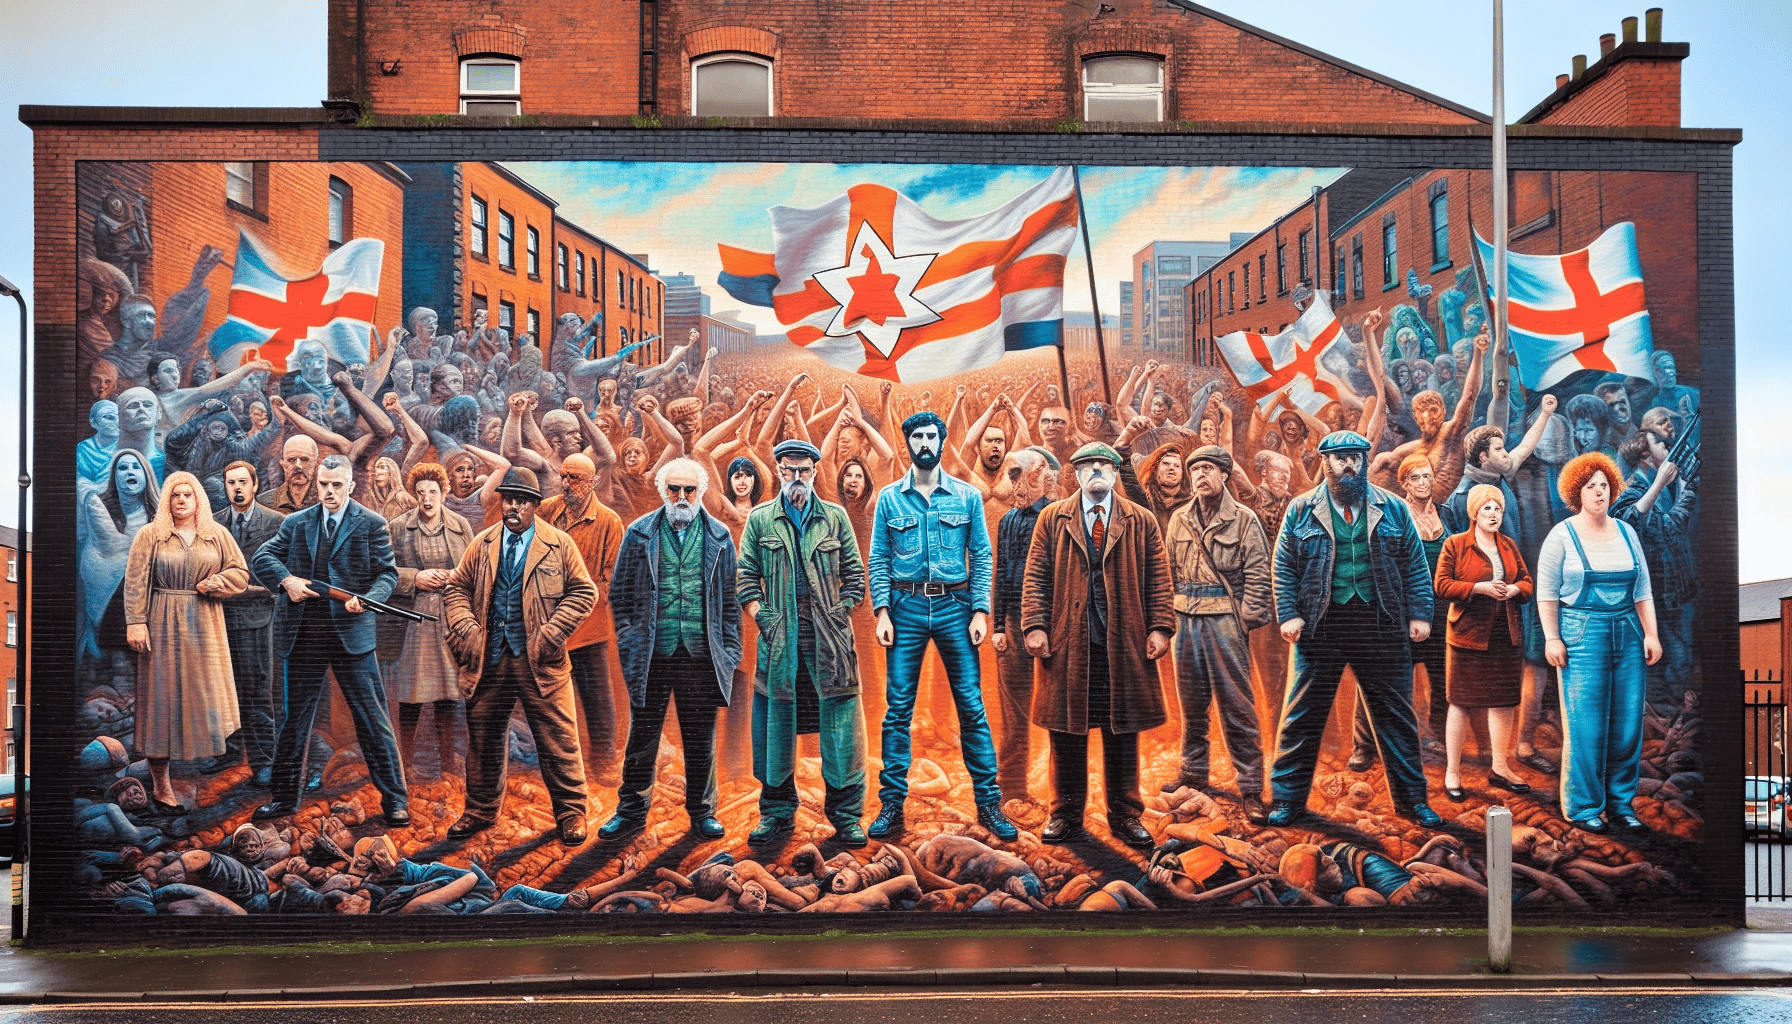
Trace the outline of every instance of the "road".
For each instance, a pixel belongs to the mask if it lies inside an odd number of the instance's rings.
[[[626,1024],[758,1024],[862,1024],[869,1017],[881,1024],[998,1024],[1102,1021],[1110,1024],[1185,1023],[1193,1018],[1208,1024],[1380,1022],[1451,1024],[1496,1020],[1522,1020],[1529,1024],[1706,1024],[1710,1022],[1783,1022],[1792,1018],[1792,991],[1776,989],[1721,991],[1683,989],[1530,991],[1498,996],[1475,991],[1364,991],[1347,993],[1138,991],[1034,991],[983,993],[872,992],[726,995],[713,993],[422,1001],[397,1004],[131,1004],[32,1008],[0,1013],[0,1024],[269,1024],[466,1024],[570,1024],[598,1019]]]

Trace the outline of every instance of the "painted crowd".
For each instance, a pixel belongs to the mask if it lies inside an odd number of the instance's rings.
[[[1546,394],[1496,388],[1478,299],[1456,293],[1433,322],[1404,307],[1347,321],[1350,392],[1314,417],[1290,401],[1250,402],[1224,369],[1072,351],[1065,377],[1051,353],[1027,353],[957,378],[903,386],[833,370],[781,343],[728,357],[681,343],[655,365],[588,354],[585,324],[565,316],[542,345],[484,322],[448,334],[432,309],[414,308],[368,366],[336,364],[317,342],[300,342],[285,373],[259,360],[224,372],[205,355],[208,251],[164,308],[124,290],[79,337],[92,431],[77,447],[82,751],[78,882],[99,907],[146,914],[1013,911],[1484,902],[1481,819],[1489,805],[1513,809],[1520,901],[1586,907],[1687,888],[1700,837],[1699,682],[1695,661],[1698,396],[1661,349],[1652,381],[1583,374]]]

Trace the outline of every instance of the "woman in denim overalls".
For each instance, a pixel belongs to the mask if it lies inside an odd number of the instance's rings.
[[[1592,451],[1565,464],[1557,484],[1562,498],[1576,514],[1554,526],[1539,556],[1537,598],[1548,663],[1559,669],[1565,743],[1561,798],[1563,814],[1584,831],[1605,832],[1607,810],[1625,830],[1639,834],[1647,829],[1631,810],[1639,779],[1647,666],[1662,657],[1646,562],[1634,530],[1607,514],[1621,473],[1608,456]]]

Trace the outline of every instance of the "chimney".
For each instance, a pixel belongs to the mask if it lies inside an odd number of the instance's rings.
[[[1590,66],[1588,54],[1574,54],[1568,75],[1557,75],[1553,94],[1520,119],[1519,123],[1630,127],[1678,127],[1680,123],[1680,66],[1691,50],[1684,42],[1665,43],[1661,41],[1662,7],[1649,8],[1641,19],[1630,17],[1621,19],[1621,32],[1599,35],[1599,50]],[[1636,38],[1641,27],[1645,39]]]
[[[1600,35],[1599,42],[1601,57],[1603,57],[1616,47],[1616,38],[1614,34],[1610,33]]]
[[[1633,16],[1622,19],[1622,39],[1624,43],[1633,43],[1638,41],[1638,19]]]
[[[1587,56],[1583,54],[1575,55],[1572,59],[1572,67],[1571,78],[1576,81],[1583,76],[1587,67]]]
[[[1571,81],[1571,76],[1565,73],[1563,74],[1558,74],[1555,79],[1556,88],[1559,89],[1566,87]]]
[[[1646,36],[1646,41],[1653,43],[1661,42],[1663,9],[1658,7],[1649,9],[1645,12]]]

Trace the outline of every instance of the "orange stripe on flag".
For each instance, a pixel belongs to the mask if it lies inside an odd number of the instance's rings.
[[[813,278],[805,279],[803,292],[779,294],[773,295],[773,308],[780,322],[787,324],[799,322],[814,314],[836,307],[840,304]]]
[[[940,255],[929,267],[916,287],[924,287],[957,277],[984,267],[995,266],[1016,257],[1042,234],[1059,227],[1076,225],[1076,202],[1072,197],[1040,209],[1027,217],[1019,233],[1014,238],[966,243]]]
[[[858,235],[860,225],[867,223],[886,244],[892,244],[894,212],[899,193],[886,186],[862,184],[848,189],[850,212],[846,235],[846,250],[843,254],[843,265],[851,263],[853,255],[851,248]]]
[[[751,277],[765,275],[777,276],[774,254],[761,253],[734,247],[724,244],[718,244],[723,272],[740,277]]]

